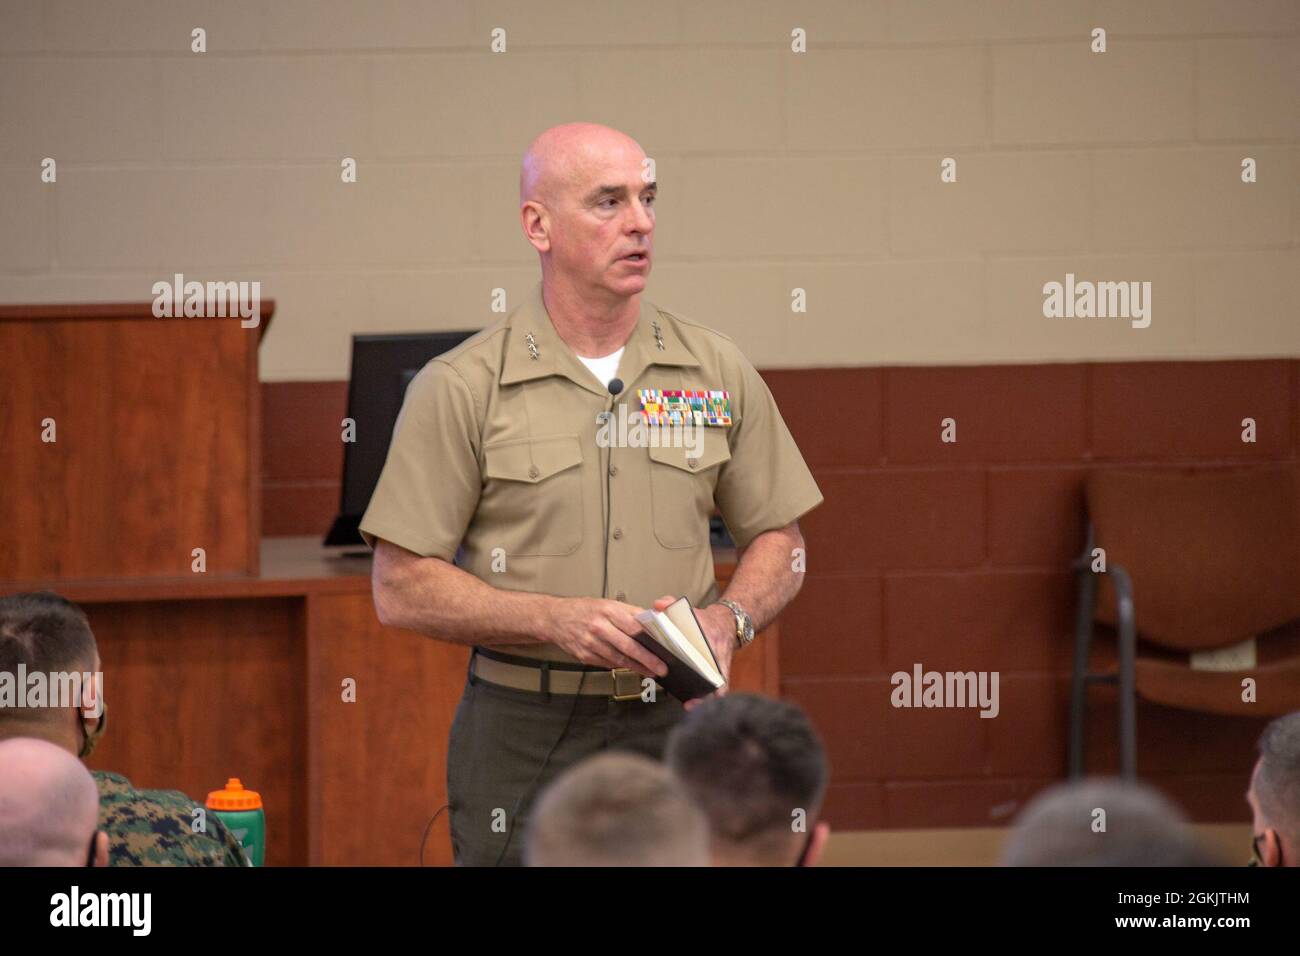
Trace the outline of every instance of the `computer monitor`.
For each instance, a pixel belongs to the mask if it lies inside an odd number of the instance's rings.
[[[430,359],[451,349],[473,335],[475,330],[402,334],[354,335],[353,340],[347,414],[355,423],[355,441],[344,443],[344,463],[339,512],[323,543],[330,547],[363,545],[359,524],[376,486],[386,458],[394,427],[407,386],[411,380]]]

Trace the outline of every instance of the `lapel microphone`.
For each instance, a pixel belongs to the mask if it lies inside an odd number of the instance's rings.
[[[612,502],[611,497],[611,478],[613,441],[611,441],[607,454],[605,468],[605,501],[604,540],[603,544],[604,554],[604,560],[602,590],[602,598],[608,598],[608,570],[609,528]],[[613,378],[607,385],[607,389],[611,397],[611,410],[613,401],[624,390],[624,382],[618,378]],[[610,421],[611,411],[606,411],[606,422]],[[612,427],[609,433],[614,434]]]

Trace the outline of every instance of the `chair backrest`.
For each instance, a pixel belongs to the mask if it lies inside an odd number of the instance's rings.
[[[1300,475],[1293,464],[1234,469],[1199,470],[1097,469],[1087,479],[1086,496],[1097,547],[1105,549],[1107,565],[1124,566],[1132,580],[1137,630],[1141,637],[1166,647],[1185,651],[1211,649],[1237,643],[1300,617]],[[1098,592],[1097,620],[1116,624],[1114,589],[1103,585]]]

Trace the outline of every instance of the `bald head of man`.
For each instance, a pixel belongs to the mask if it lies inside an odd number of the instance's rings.
[[[581,122],[551,127],[536,137],[524,156],[520,177],[521,222],[526,237],[540,255],[544,285],[560,297],[609,307],[644,291],[651,268],[656,190],[644,150],[635,140],[620,131],[597,124]]]
[[[92,859],[95,866],[107,866],[108,851],[106,834],[97,831],[98,791],[95,782],[80,760],[52,743],[32,738],[13,738],[0,741],[0,867],[25,866],[86,866]]]

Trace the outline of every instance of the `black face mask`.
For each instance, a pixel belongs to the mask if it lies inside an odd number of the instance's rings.
[[[84,741],[78,756],[82,759],[89,757],[93,752],[106,728],[107,716],[106,702],[101,701],[101,712],[93,733],[86,730],[87,721],[84,715],[79,711],[80,722],[83,733]]]

